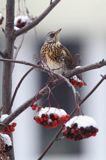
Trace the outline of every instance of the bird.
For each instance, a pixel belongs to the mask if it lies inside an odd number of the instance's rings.
[[[41,48],[40,53],[40,57],[41,61],[44,66],[45,67],[51,70],[55,73],[59,74],[63,74],[62,75],[67,73],[67,72],[75,67],[75,63],[74,56],[70,52],[60,41],[60,40],[59,36],[62,29],[61,28],[55,31],[52,31],[47,34],[45,41]]]
[[[64,75],[64,76],[67,75],[68,72],[76,67],[79,67],[78,65],[79,61],[79,54],[74,55],[73,53],[72,53],[60,42],[59,35],[62,29],[61,28],[56,31],[52,31],[47,34],[46,39],[44,43],[41,48],[40,52],[40,56],[41,62],[45,68],[46,68],[54,72],[54,73]],[[77,87],[81,87],[86,85],[86,84],[82,79],[81,73],[80,75],[74,75],[73,77],[69,78],[69,80],[73,86],[77,88]]]

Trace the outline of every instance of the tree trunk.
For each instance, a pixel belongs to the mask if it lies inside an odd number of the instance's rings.
[[[4,54],[5,58],[11,59],[13,58],[14,42],[14,35],[13,37],[14,33],[14,0],[7,0],[6,7],[6,19],[5,36],[5,41],[6,43],[5,50]],[[10,104],[11,99],[12,85],[12,63],[4,62],[3,67],[3,73],[2,90],[2,101],[3,107],[2,114],[9,114],[11,113]],[[14,157],[14,152],[12,148],[11,150],[8,154],[11,160],[12,160],[16,159]],[[12,134],[11,137],[12,139]]]

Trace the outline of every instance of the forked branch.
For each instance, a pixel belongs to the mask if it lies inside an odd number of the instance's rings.
[[[50,12],[61,0],[54,0],[45,11],[43,11],[39,17],[34,19],[33,22],[23,28],[22,29],[15,32],[15,37],[16,37],[28,31],[40,23]]]

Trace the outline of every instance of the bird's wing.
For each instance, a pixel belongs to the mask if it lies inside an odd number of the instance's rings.
[[[69,68],[74,68],[75,67],[75,63],[73,54],[71,53],[70,52],[67,48],[62,45],[61,46],[62,50],[62,54],[63,56],[62,57],[68,69]]]

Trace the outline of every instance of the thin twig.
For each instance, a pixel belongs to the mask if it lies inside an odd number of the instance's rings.
[[[45,155],[47,152],[56,141],[57,138],[58,140],[59,135],[60,135],[63,128],[63,125],[58,131],[51,141],[50,142],[48,146],[46,148],[41,155],[37,160],[41,160]]]
[[[31,63],[26,61],[22,61],[10,59],[5,59],[1,58],[3,59],[0,58],[0,61],[5,62],[15,63],[24,65],[34,67],[36,69],[38,69],[43,72],[47,73],[51,74],[49,73],[55,74],[53,72],[43,67],[42,65],[36,64]]]
[[[49,7],[44,11],[43,11],[39,17],[34,19],[33,22],[21,29],[15,32],[15,37],[16,37],[28,31],[40,23],[49,13],[61,0],[53,0],[55,1],[51,3],[53,4],[49,5]]]
[[[21,13],[20,4],[20,0],[18,0],[18,9],[19,15]]]
[[[18,54],[22,46],[24,39],[24,33],[22,36],[22,39],[19,46],[18,47],[15,53],[14,52],[14,56],[13,59],[16,60]],[[12,70],[14,70],[15,62],[12,67]]]
[[[81,105],[92,95],[90,94],[94,94],[93,93],[100,85],[106,78],[106,75],[104,75],[104,77],[103,75],[101,79],[94,87],[83,99],[79,104],[80,105]]]
[[[19,46],[18,47],[16,51],[13,59],[16,60],[18,54],[22,46],[24,40],[24,36],[25,36],[23,33],[22,38],[22,39]]]
[[[5,35],[5,29],[2,27],[1,29],[4,35]]]
[[[3,59],[0,58],[0,61],[5,62],[15,63],[24,65],[33,67],[41,69],[39,68],[42,68],[41,65],[34,64],[29,62],[16,60],[12,59],[5,59],[1,58]]]
[[[50,5],[53,3],[52,0],[50,0]]]
[[[101,80],[97,83],[89,93],[83,98],[79,104],[80,107],[93,93],[100,85],[106,78],[106,75],[105,75],[103,76],[102,76]],[[77,108],[75,108],[71,113],[71,115],[74,115],[77,110]]]
[[[24,0],[24,5],[27,15],[30,16],[29,14],[29,10],[26,3],[26,0]]]
[[[34,68],[35,67],[33,67],[29,69],[23,76],[20,80],[16,87],[11,100],[10,107],[11,109],[13,104],[13,103],[16,96],[18,90],[20,86],[25,78]]]

